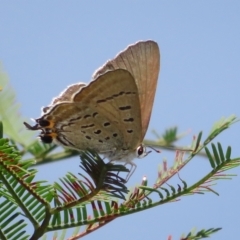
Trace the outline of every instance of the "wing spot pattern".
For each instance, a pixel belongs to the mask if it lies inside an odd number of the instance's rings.
[[[90,117],[92,116],[88,114],[83,117],[86,119]]]
[[[103,125],[105,126],[103,127],[106,127],[110,125],[110,123],[109,122],[105,122]]]
[[[98,115],[97,111],[96,113],[95,111],[92,115],[92,117],[96,117],[96,115]]]
[[[129,119],[124,119],[125,122],[133,122],[134,120],[134,118],[127,118]]]
[[[81,128],[83,129],[90,128],[96,126],[94,124],[90,124],[88,125],[82,125]]]
[[[101,132],[101,130],[98,130],[93,132],[96,134],[100,134]]]
[[[104,98],[105,99],[100,99],[95,102],[98,103],[102,103],[106,102],[110,100],[114,100],[113,99],[125,94],[125,95],[134,94],[135,96],[136,92],[124,92],[122,91],[117,94],[113,94],[112,96]]]
[[[126,110],[130,110],[131,108],[131,106],[121,106],[123,107],[119,107],[119,110],[125,111]]]
[[[72,122],[79,120],[83,117],[80,116],[79,117],[70,119],[69,121]]]

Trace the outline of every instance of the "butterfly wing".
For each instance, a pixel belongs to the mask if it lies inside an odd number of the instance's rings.
[[[86,86],[86,84],[81,82],[79,83],[73,84],[67,87],[59,96],[54,98],[49,106],[45,107],[42,108],[42,112],[45,113],[53,106],[58,103],[60,103],[66,101],[70,101],[72,100],[72,96],[78,91],[80,91],[80,89]]]
[[[141,122],[140,105],[137,86],[131,74],[125,70],[120,69],[111,71],[99,76],[87,86],[75,93],[71,102],[63,102],[55,105],[50,111],[43,115],[41,120],[45,120],[51,122],[52,130],[55,134],[55,140],[65,146],[80,150],[84,150],[89,148],[101,152],[113,151],[123,149],[135,149],[141,141]]]
[[[140,41],[135,44],[131,45],[117,55],[114,59],[109,61],[95,72],[93,76],[93,79],[107,71],[117,69],[126,69],[131,73],[135,80],[138,88],[141,110],[142,139],[144,138],[150,119],[156,88],[158,76],[160,68],[160,53],[158,45],[156,42],[150,40],[148,41]]]

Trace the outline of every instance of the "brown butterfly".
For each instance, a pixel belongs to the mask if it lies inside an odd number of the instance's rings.
[[[41,130],[40,137],[43,142],[50,143],[54,141],[66,147],[78,150],[83,150],[92,149],[104,155],[111,161],[122,161],[131,165],[130,177],[136,168],[136,164],[131,161],[136,157],[144,157],[148,153],[142,143],[147,130],[150,118],[155,94],[160,65],[160,55],[159,48],[156,42],[150,40],[148,41],[141,41],[129,46],[123,51],[118,54],[114,59],[109,61],[95,72],[92,80],[89,84],[81,83],[72,85],[62,92],[59,97],[55,98],[48,107],[43,108],[42,116],[36,120],[36,125],[34,126],[24,123],[27,128],[31,130]]]

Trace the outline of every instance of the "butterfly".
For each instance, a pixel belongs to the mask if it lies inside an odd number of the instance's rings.
[[[121,52],[113,59],[107,62],[94,73],[90,84],[80,83],[71,85],[52,101],[50,105],[42,109],[42,116],[36,120],[36,125],[32,126],[25,122],[25,126],[30,130],[42,130],[39,136],[44,143],[49,143],[54,142],[65,147],[81,151],[92,149],[108,158],[111,161],[121,161],[131,165],[131,176],[136,168],[136,164],[131,161],[136,157],[141,158],[148,154],[145,147],[142,143],[148,127],[152,110],[160,67],[160,51],[157,43],[151,40],[146,41],[141,41],[129,46]]]

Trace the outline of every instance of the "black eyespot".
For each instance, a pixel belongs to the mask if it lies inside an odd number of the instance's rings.
[[[131,109],[131,106],[123,106],[118,108],[120,109],[118,110],[124,110],[122,111],[127,110]]]
[[[42,135],[44,136],[40,136],[40,138],[43,143],[49,144],[53,142],[53,140],[52,136],[46,135]]]
[[[83,117],[86,119],[90,117],[92,116],[88,114]]]
[[[127,118],[129,119],[124,119],[125,122],[133,122],[135,120],[132,118]]]
[[[72,122],[79,120],[83,117],[80,116],[79,117],[70,119],[69,121]]]
[[[93,132],[96,134],[100,134],[101,132],[101,130],[98,130]]]
[[[105,102],[107,101],[104,99],[100,100],[97,100],[96,103],[100,103]]]
[[[118,135],[119,134],[115,133],[114,132],[113,137],[117,137]]]
[[[37,121],[41,127],[46,127],[50,125],[50,122],[48,120],[40,119]]]
[[[96,112],[95,111],[92,115],[92,117],[94,117],[99,114]]]
[[[110,125],[110,123],[108,122],[106,122],[103,124],[105,127]]]
[[[96,126],[94,124],[90,124],[88,125],[82,125],[81,128],[83,129],[90,128]]]

